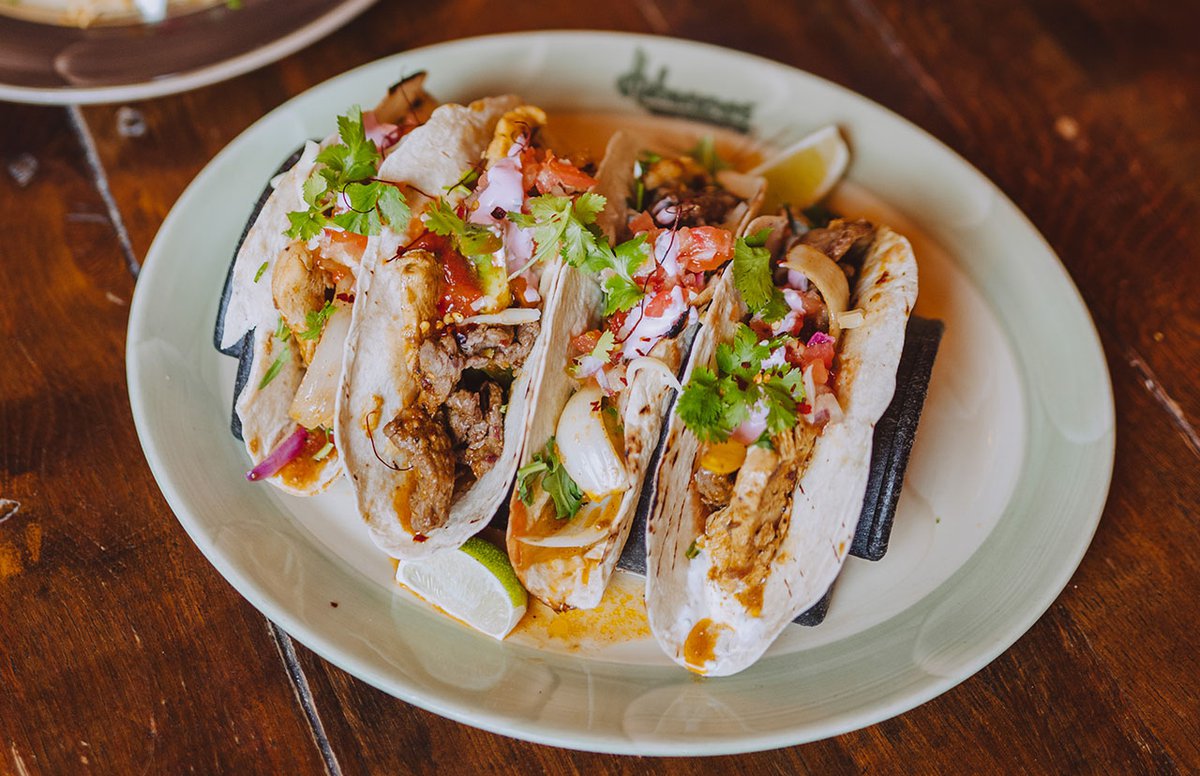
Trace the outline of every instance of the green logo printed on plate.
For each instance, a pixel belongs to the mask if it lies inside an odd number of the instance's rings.
[[[665,65],[658,69],[657,76],[652,79],[647,73],[647,58],[643,50],[637,49],[631,70],[618,78],[616,84],[618,90],[621,94],[632,98],[640,105],[655,114],[675,116],[727,127],[743,133],[749,132],[751,128],[750,120],[755,107],[755,103],[730,101],[692,91],[677,91],[666,84],[668,69]]]

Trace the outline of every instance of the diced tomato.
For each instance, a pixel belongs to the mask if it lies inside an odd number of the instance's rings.
[[[602,333],[597,329],[593,329],[582,333],[571,340],[570,346],[572,354],[586,354],[591,352],[596,346]]]
[[[597,181],[591,176],[583,172],[569,162],[554,156],[551,152],[543,163],[536,177],[536,186],[540,193],[550,193],[559,189],[569,191],[584,191],[596,185]]]
[[[535,188],[542,166],[541,154],[534,148],[527,146],[519,153],[523,180],[522,181],[523,189],[527,192]]]
[[[628,316],[628,311],[617,311],[607,318],[606,324],[607,328],[615,334],[619,334],[620,330],[624,325]]]
[[[651,232],[656,229],[656,225],[649,213],[644,211],[638,213],[635,217],[630,220],[629,225],[631,232],[635,234],[646,232]],[[653,242],[652,238],[649,242]]]
[[[832,365],[835,353],[833,341],[816,343],[806,348],[804,352],[803,361],[805,365],[820,361],[827,371]],[[814,375],[814,379],[819,385],[824,381],[817,381]]]
[[[475,311],[471,304],[483,296],[475,278],[470,263],[454,250],[445,250],[440,256],[443,269],[443,279],[442,294],[439,300],[438,309],[440,314],[457,313],[467,316],[473,315]]]
[[[648,317],[654,318],[662,316],[670,307],[672,303],[672,296],[671,289],[667,289],[659,292],[646,304],[644,313]]]
[[[366,248],[368,240],[367,236],[341,230],[326,229],[325,233],[329,241],[327,258],[343,265],[358,264]]]
[[[704,226],[700,227],[683,228],[679,230],[679,260],[685,269],[693,272],[710,271],[719,267],[731,259],[733,255],[734,241],[732,233],[727,230],[716,227]]]

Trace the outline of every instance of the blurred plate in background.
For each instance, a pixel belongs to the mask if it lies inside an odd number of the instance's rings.
[[[0,4],[0,100],[49,104],[117,102],[144,99],[188,90],[225,80],[279,59],[334,31],[367,8],[374,0],[107,0],[3,0]]]

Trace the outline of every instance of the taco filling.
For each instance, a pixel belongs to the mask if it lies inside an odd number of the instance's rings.
[[[842,330],[859,325],[862,311],[848,309],[850,280],[859,272],[864,252],[874,237],[875,227],[864,221],[832,221],[827,227],[811,229],[804,223],[764,217],[751,225],[766,224],[762,230],[738,240],[732,278],[744,304],[744,314],[732,330],[732,338],[717,345],[713,364],[696,366],[676,405],[679,418],[700,442],[691,477],[694,513],[704,528],[688,550],[688,558],[706,550],[710,557],[709,577],[741,602],[753,617],[761,610],[763,586],[788,525],[795,485],[816,440],[828,424],[839,422],[843,415],[836,391],[837,354]]]
[[[711,299],[713,283],[734,254],[735,233],[750,210],[761,183],[735,174],[722,175],[688,155],[668,156],[648,151],[625,154],[618,139],[606,154],[605,171],[629,158],[633,174],[623,215],[610,230],[614,247],[604,240],[576,267],[585,283],[600,290],[591,296],[594,309],[558,323],[571,328],[571,339],[559,351],[561,380],[567,383],[563,404],[552,403],[542,412],[557,412],[549,439],[531,437],[525,465],[518,471],[517,493],[510,507],[510,553],[527,586],[553,606],[594,606],[621,548],[665,410],[661,405],[676,381],[686,344],[679,341],[685,329],[699,320],[698,310]],[[572,300],[570,281],[563,281],[564,305],[588,297],[588,288],[580,288]],[[589,566],[609,567],[592,579]]]
[[[543,274],[559,254],[561,240],[552,223],[556,215],[573,212],[580,196],[596,184],[585,161],[560,158],[541,144],[539,131],[546,121],[543,111],[525,104],[502,116],[481,164],[466,171],[445,196],[436,197],[422,214],[420,230],[393,258],[408,262],[407,271],[423,274],[428,278],[417,306],[421,315],[415,374],[419,389],[415,401],[383,424],[382,432],[414,470],[417,484],[395,500],[399,519],[419,536],[438,528],[449,519],[451,504],[492,469],[504,451],[506,414],[514,378],[523,371],[541,331],[543,307]]]
[[[312,143],[289,174],[299,187],[301,209],[286,212],[286,218],[262,228],[277,229],[286,242],[275,256],[267,255],[254,272],[251,284],[268,286],[277,321],[256,356],[262,356],[265,370],[239,403],[244,426],[259,432],[258,415],[264,419],[274,407],[285,406],[290,428],[273,430],[280,441],[265,451],[261,433],[252,433],[246,440],[256,465],[246,476],[252,481],[271,479],[300,494],[319,490],[337,474],[339,453],[332,432],[343,350],[349,328],[358,272],[370,238],[381,233],[381,228],[404,229],[410,214],[399,188],[377,178],[380,165],[406,135],[422,123],[437,103],[423,89],[423,73],[396,84],[374,110],[364,112],[356,107],[338,119],[338,133],[317,147]],[[282,393],[293,392],[289,401]]]

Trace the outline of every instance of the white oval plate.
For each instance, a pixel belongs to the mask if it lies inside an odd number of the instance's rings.
[[[383,690],[444,716],[507,735],[565,747],[623,753],[697,755],[775,748],[826,737],[886,719],[942,693],[984,666],[1024,634],[1063,589],[1088,546],[1106,498],[1113,460],[1114,424],[1110,381],[1095,330],[1074,286],[1041,236],[1003,194],[970,165],[918,128],[860,96],[805,73],[755,57],[694,43],[624,34],[530,33],[458,41],[396,55],[320,84],[264,117],[223,150],[190,185],[162,225],[137,285],[128,333],[128,379],[135,422],[151,469],[181,523],[211,562],[253,604],[319,655]],[[913,237],[922,271],[918,314],[942,318],[947,327],[887,557],[876,565],[851,559],[836,589],[828,620],[817,629],[791,627],[756,666],[732,678],[698,680],[667,661],[647,640],[589,654],[491,641],[396,594],[387,557],[370,546],[344,487],[316,499],[291,498],[244,480],[245,454],[228,432],[234,362],[213,350],[210,332],[228,262],[251,204],[278,163],[306,138],[325,135],[348,105],[373,103],[388,84],[419,68],[429,71],[429,89],[446,101],[514,91],[549,109],[642,113],[647,105],[742,126],[780,146],[827,122],[843,126],[854,147],[850,179],[840,195],[844,209],[883,218]]]

